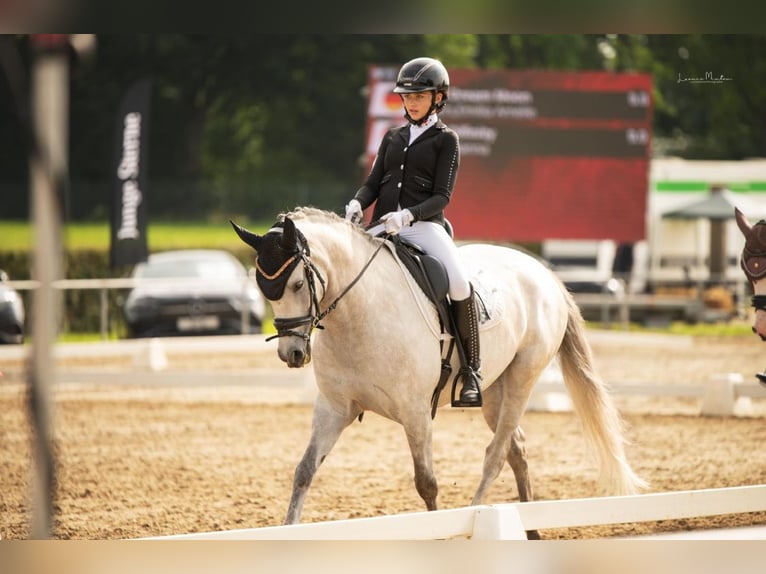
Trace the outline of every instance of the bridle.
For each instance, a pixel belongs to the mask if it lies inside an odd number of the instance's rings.
[[[277,334],[267,338],[266,341],[278,338],[290,336],[303,339],[307,344],[306,362],[310,361],[310,340],[314,329],[324,329],[321,321],[335,309],[341,300],[361,278],[386,242],[381,241],[366,263],[355,277],[327,307],[324,311],[320,311],[320,301],[324,298],[326,290],[326,281],[317,267],[311,259],[308,243],[302,233],[296,227],[297,245],[298,250],[295,256],[301,260],[309,291],[309,306],[305,315],[294,317],[273,319]],[[317,288],[317,280],[322,287],[322,296],[318,297]],[[304,331],[295,330],[306,325],[310,325],[308,330]]]

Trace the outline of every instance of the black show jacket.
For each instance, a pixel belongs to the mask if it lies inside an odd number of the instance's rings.
[[[399,208],[411,210],[415,221],[424,220],[444,223],[444,210],[449,202],[459,166],[459,143],[457,134],[440,121],[436,122],[409,145],[410,130],[409,125],[390,129],[382,139],[374,164],[363,186],[354,195],[364,210],[377,199],[371,220],[376,221],[383,215]]]

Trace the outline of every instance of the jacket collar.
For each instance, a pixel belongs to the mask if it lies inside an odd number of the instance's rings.
[[[413,143],[412,145],[429,138],[437,134],[446,129],[446,125],[439,119],[436,123],[423,132]],[[400,128],[398,134],[405,142],[409,142],[410,128],[410,124],[408,123]]]

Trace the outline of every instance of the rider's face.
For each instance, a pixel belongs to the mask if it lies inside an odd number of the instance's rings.
[[[421,120],[429,111],[432,99],[432,92],[428,91],[423,92],[401,94],[402,100],[405,108],[410,117],[414,120],[417,121]],[[436,102],[442,101],[442,93],[436,93]]]

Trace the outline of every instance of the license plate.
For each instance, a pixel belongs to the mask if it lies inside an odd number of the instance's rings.
[[[218,316],[212,316],[203,315],[199,316],[182,317],[177,319],[177,327],[179,331],[189,331],[212,330],[219,328],[220,324],[220,320]]]

